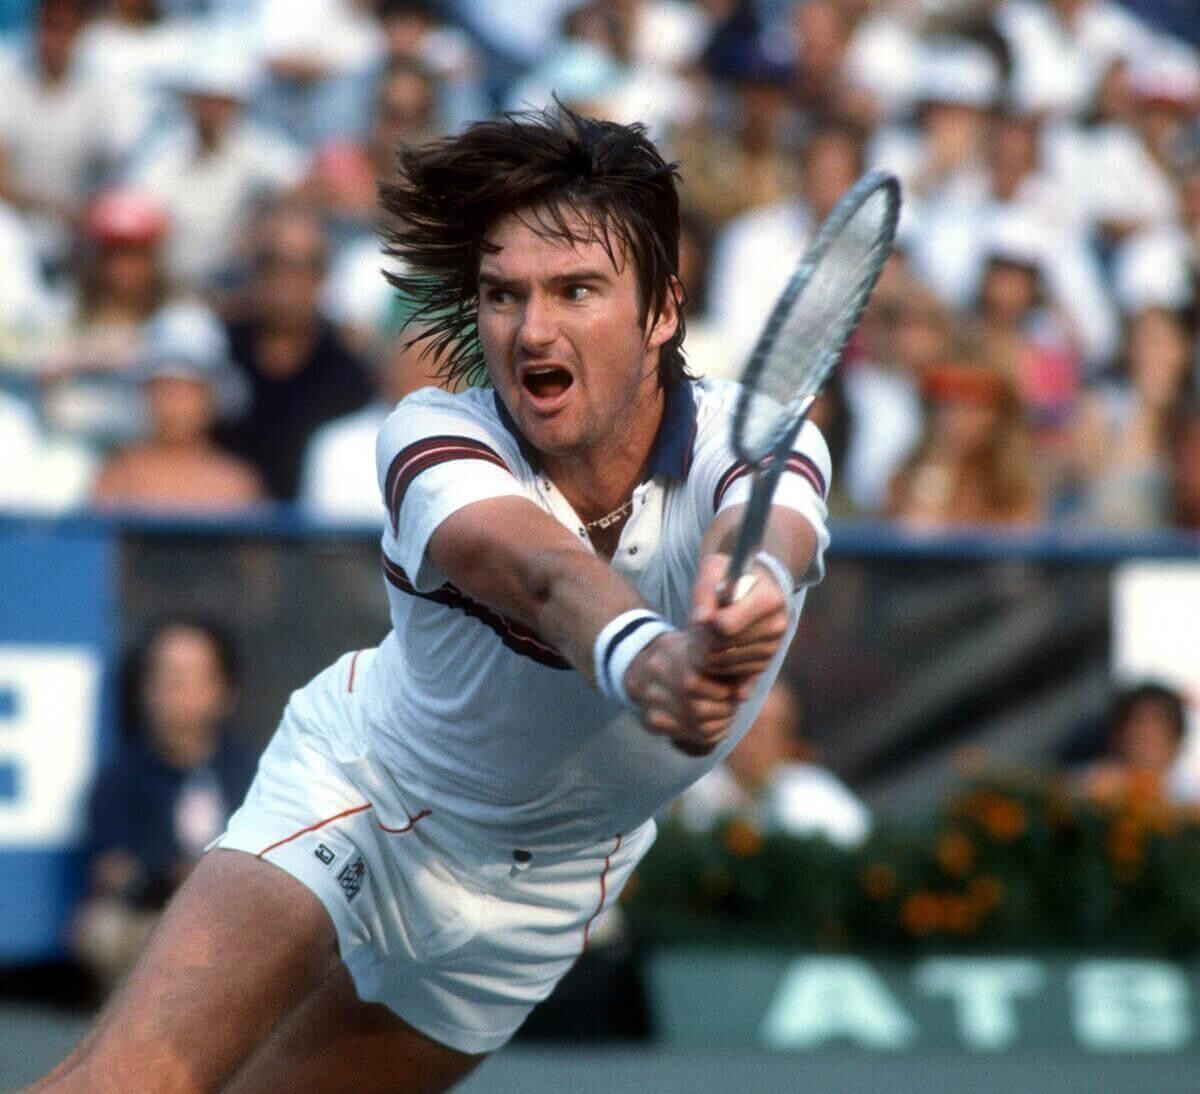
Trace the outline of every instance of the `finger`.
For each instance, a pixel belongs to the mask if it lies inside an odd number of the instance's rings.
[[[692,591],[691,622],[698,624],[707,624],[720,607],[719,601],[728,563],[726,556],[719,554],[712,554],[704,557],[701,561]]]
[[[768,625],[768,621],[777,616],[786,617],[786,604],[777,583],[773,581],[759,580],[745,597],[720,608],[711,615],[706,624],[708,629],[723,639],[741,638],[757,626]]]
[[[778,641],[762,641],[744,645],[737,644],[721,649],[714,649],[700,667],[703,672],[719,677],[734,676],[752,672],[762,672],[769,664],[778,648]]]

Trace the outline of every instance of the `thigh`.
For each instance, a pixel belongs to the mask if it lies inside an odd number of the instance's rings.
[[[217,850],[204,857],[169,906],[137,964],[76,1053],[57,1070],[46,1089],[96,1092],[107,1091],[205,1092],[218,1090],[295,1004],[324,981],[337,963],[335,931],[322,904],[305,886],[275,866],[242,852]]]
[[[479,1064],[486,1056],[464,1054],[435,1041],[413,1029],[382,1004],[360,1002],[347,969],[341,965],[282,1022],[226,1088],[227,1094],[312,1094],[350,1090],[358,1094],[404,1090],[408,1094],[445,1091]]]

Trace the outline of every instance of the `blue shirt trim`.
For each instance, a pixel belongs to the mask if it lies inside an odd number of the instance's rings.
[[[690,470],[696,433],[697,415],[691,379],[681,378],[670,382],[665,391],[663,418],[657,435],[649,466],[648,478],[658,474],[681,480],[686,478]],[[522,435],[499,394],[493,389],[494,402],[499,421],[515,440],[524,459],[535,468],[540,467],[540,460],[537,452]]]

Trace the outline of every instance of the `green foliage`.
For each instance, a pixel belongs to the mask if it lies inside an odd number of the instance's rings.
[[[695,835],[669,823],[626,891],[625,906],[634,925],[650,940],[908,952],[921,950],[1083,947],[1180,955],[1200,953],[1200,817],[1165,803],[1153,785],[1127,784],[1104,801],[1069,795],[1060,784],[1048,780],[990,778],[968,784],[926,822],[879,828],[860,849],[842,850],[823,839],[760,833],[747,819],[730,818],[710,835]]]

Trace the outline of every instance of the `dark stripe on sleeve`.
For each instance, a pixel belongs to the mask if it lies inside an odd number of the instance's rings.
[[[472,438],[452,435],[441,435],[422,439],[407,446],[396,455],[389,466],[384,485],[384,497],[394,532],[398,529],[400,510],[407,491],[413,480],[422,472],[441,463],[453,460],[472,459],[485,460],[508,470],[508,466],[501,456],[485,444]]]
[[[822,499],[826,498],[827,486],[823,473],[808,455],[794,450],[787,456],[784,471],[798,474],[808,482]],[[721,477],[714,492],[713,506],[714,512],[719,508],[725,495],[734,482],[752,472],[752,466],[744,462],[739,462],[732,465]]]
[[[531,659],[546,667],[561,670],[570,670],[574,667],[553,647],[540,638],[535,632],[470,597],[448,582],[430,592],[417,592],[405,570],[384,554],[383,566],[386,579],[393,587],[406,594],[459,611],[483,624],[495,633],[504,645],[517,654]]]

